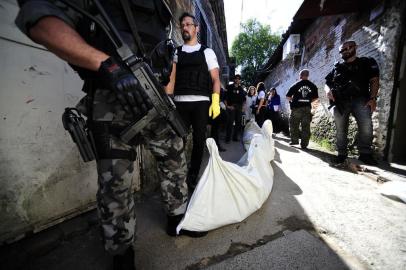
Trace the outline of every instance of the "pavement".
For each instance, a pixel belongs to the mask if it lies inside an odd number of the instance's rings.
[[[168,237],[165,232],[165,214],[162,209],[159,194],[154,193],[149,196],[137,197],[137,238],[135,246],[136,269],[323,269],[406,269],[406,204],[382,196],[378,191],[383,181],[395,180],[406,181],[406,170],[402,166],[394,167],[382,163],[377,167],[360,166],[368,170],[353,172],[351,166],[339,168],[333,167],[329,163],[333,155],[312,142],[306,151],[288,145],[289,139],[281,134],[275,134],[276,155],[272,164],[274,171],[274,186],[270,196],[261,208],[241,223],[229,225],[209,232],[206,237],[194,239],[183,236],[179,237]],[[100,239],[96,211],[93,210],[9,245],[0,247],[0,261],[1,269],[65,270],[70,269],[104,270],[111,269],[111,257],[104,252]],[[220,153],[223,159],[232,162],[237,162],[244,152],[241,141],[223,145],[228,151]],[[350,159],[349,165],[359,163],[354,159]],[[203,162],[207,163],[208,158],[207,153]]]

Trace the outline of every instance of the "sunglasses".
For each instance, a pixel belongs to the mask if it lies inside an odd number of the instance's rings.
[[[195,26],[195,24],[191,23],[185,23],[187,24],[182,24],[180,25],[182,29],[183,28],[185,27],[190,28],[191,26]]]
[[[352,45],[349,45],[351,46],[340,48],[342,49],[338,52],[342,53],[353,48],[354,47],[356,46]]]

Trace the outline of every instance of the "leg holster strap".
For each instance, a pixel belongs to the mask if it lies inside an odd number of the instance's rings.
[[[89,124],[94,136],[98,159],[127,159],[132,161],[136,160],[136,151],[132,148],[127,150],[119,149],[112,149],[112,140],[120,140],[119,137],[120,134],[125,127],[126,126],[119,126],[115,125],[110,122],[103,122],[91,121]]]

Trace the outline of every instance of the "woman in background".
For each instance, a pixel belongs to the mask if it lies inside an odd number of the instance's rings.
[[[255,120],[260,127],[262,127],[263,122],[265,121],[266,113],[266,109],[265,90],[265,86],[263,82],[259,82],[257,86],[258,95],[255,104],[256,104],[255,109]]]
[[[280,101],[280,97],[277,93],[276,87],[272,87],[274,88],[271,88],[269,97],[267,103],[267,116],[266,118],[271,120],[272,122],[274,132],[279,132],[279,121]]]
[[[246,97],[245,110],[246,121],[250,121],[250,120],[255,118],[255,105],[257,97],[257,93],[256,88],[255,86],[250,86],[248,89],[248,93]]]

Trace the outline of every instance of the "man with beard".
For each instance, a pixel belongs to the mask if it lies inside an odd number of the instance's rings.
[[[347,144],[348,146],[348,127],[350,113],[354,116],[356,120],[358,128],[357,143],[358,141],[359,160],[369,165],[376,165],[377,161],[373,158],[372,152],[373,129],[371,116],[373,111],[375,111],[379,85],[379,68],[376,62],[373,58],[361,57],[356,57],[356,50],[357,46],[355,41],[350,40],[345,42],[340,46],[339,51],[344,62],[335,64],[334,68],[326,77],[326,84],[325,89],[328,99],[334,102],[333,112],[337,131],[336,136],[336,145],[338,153],[336,163],[343,163],[347,157],[348,153]]]
[[[200,170],[206,137],[206,127],[208,123],[209,117],[216,118],[220,113],[220,90],[219,67],[216,56],[213,50],[203,45],[198,42],[197,34],[199,30],[198,20],[191,14],[187,13],[183,13],[179,19],[182,37],[184,41],[184,45],[177,48],[170,80],[166,90],[169,95],[173,94],[176,106],[187,127],[192,127],[193,131],[193,146],[189,171],[188,172],[187,183],[190,190],[194,190],[197,184],[197,178]]]

